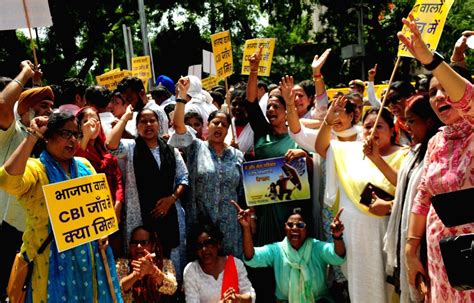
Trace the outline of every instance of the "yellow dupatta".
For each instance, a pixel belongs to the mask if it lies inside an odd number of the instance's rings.
[[[331,145],[334,155],[334,159],[337,177],[339,182],[344,189],[348,197],[359,210],[370,216],[380,217],[369,212],[368,207],[360,203],[360,196],[366,186],[369,182],[395,196],[395,187],[387,180],[383,174],[375,165],[371,160],[366,157],[364,158],[362,142],[343,142],[332,140]],[[388,156],[383,157],[386,162],[393,168],[398,170],[400,166],[409,149],[402,148]]]

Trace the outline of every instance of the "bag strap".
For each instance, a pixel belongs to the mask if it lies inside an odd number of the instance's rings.
[[[38,255],[42,253],[46,248],[49,243],[50,243],[53,238],[53,234],[52,232],[48,234],[48,236],[42,244],[37,251],[37,253]]]

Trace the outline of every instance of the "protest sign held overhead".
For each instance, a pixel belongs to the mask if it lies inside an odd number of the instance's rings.
[[[243,180],[246,200],[248,207],[266,204],[285,202],[297,200],[310,199],[310,188],[309,186],[306,159],[303,157],[295,159],[287,163],[284,157],[276,158],[246,162],[243,165]]]
[[[81,245],[111,234],[118,230],[118,223],[114,209],[114,205],[107,182],[105,174],[98,174],[96,175],[73,179],[66,181],[43,186],[44,193],[48,210],[50,221],[59,252]]]
[[[209,91],[210,90],[214,87],[218,85],[218,81],[216,76],[210,76],[201,80],[202,86],[204,89]]]
[[[454,1],[455,0],[447,0],[443,1],[437,0],[417,0],[411,12],[413,14],[415,21],[423,39],[430,50],[433,51],[437,48],[446,20],[448,14]],[[413,57],[403,43],[399,42],[398,56],[409,57],[413,58]],[[411,35],[405,24],[402,29],[402,33],[406,36]]]
[[[24,2],[21,0],[1,0],[2,7],[0,11],[0,30],[8,30],[24,28],[28,28],[28,23],[26,20],[26,12],[28,15],[30,27],[43,27],[50,26],[53,24],[50,11],[49,9],[48,0],[25,0]],[[23,4],[23,2],[26,6],[26,10]]]
[[[213,53],[205,50],[202,50],[202,58],[203,56],[202,62],[203,68],[203,72],[207,73],[211,75],[216,75],[216,68],[215,64],[214,57]]]
[[[276,38],[261,38],[255,39],[246,40],[244,48],[242,64],[242,75],[250,75],[250,69],[249,58],[253,53],[258,52],[259,48],[262,47],[262,58],[260,61],[258,72],[258,76],[269,76],[270,74],[273,55],[275,44]]]
[[[108,72],[101,75],[97,76],[96,77],[97,84],[105,87],[109,90],[112,91],[117,88],[118,83],[124,78],[128,76],[132,76],[132,72],[128,70],[124,70],[120,71],[120,69],[115,69],[113,70]]]
[[[216,75],[219,80],[227,77],[233,74],[233,60],[231,40],[229,31],[225,31],[211,35],[211,39],[212,49],[213,50],[216,69]]]

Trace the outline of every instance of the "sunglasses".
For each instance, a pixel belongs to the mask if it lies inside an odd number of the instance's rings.
[[[285,223],[287,227],[291,229],[291,228],[295,228],[295,227],[299,229],[302,229],[306,227],[306,224],[307,223],[299,221],[301,222],[287,222]]]
[[[213,246],[217,245],[217,240],[213,239],[214,238],[210,238],[203,241],[197,243],[197,249],[200,250],[205,247],[209,246]]]
[[[83,136],[83,134],[79,132],[75,131],[73,131],[65,129],[60,129],[58,132],[58,133],[60,137],[68,140],[72,138],[73,137],[76,139],[81,139]]]
[[[150,242],[150,240],[131,240],[130,242],[130,246],[136,246],[140,245],[141,246],[145,246],[149,244]]]

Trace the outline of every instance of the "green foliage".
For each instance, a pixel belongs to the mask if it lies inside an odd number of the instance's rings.
[[[156,75],[165,74],[175,79],[186,73],[188,66],[201,63],[201,49],[211,50],[210,35],[225,30],[231,30],[234,60],[234,74],[229,81],[234,82],[247,79],[240,75],[243,45],[246,39],[261,37],[275,37],[277,41],[270,78],[264,80],[275,83],[284,75],[292,73],[297,81],[309,78],[311,74],[310,65],[314,55],[322,53],[326,48],[332,48],[332,52],[323,70],[326,82],[331,86],[361,77],[361,59],[367,69],[378,63],[377,80],[386,80],[390,75],[396,55],[398,43],[395,33],[401,29],[401,18],[407,15],[415,1],[411,0],[390,1],[386,0],[299,0],[295,1],[279,0],[253,0],[235,1],[229,0],[183,1],[163,0],[157,1],[145,0],[146,11]],[[135,55],[143,55],[137,0],[49,0],[50,9],[54,24],[40,35],[37,53],[48,83],[59,83],[66,77],[80,77],[91,83],[95,76],[111,68],[111,50],[114,50],[114,67],[126,68],[122,25],[130,26],[132,32]],[[14,76],[18,71],[19,60],[32,57],[28,38],[20,31],[0,31],[0,70],[2,75]],[[463,31],[474,29],[472,13],[474,9],[474,0],[456,1],[448,18],[438,50],[449,56],[453,45]],[[343,62],[340,56],[341,47],[357,43],[357,14],[361,4],[363,8],[363,28],[366,57]],[[319,17],[323,27],[313,30],[313,10],[323,4],[325,8]],[[415,60],[403,59],[399,74],[404,75],[408,73]],[[473,64],[472,59],[468,57],[468,63]]]

